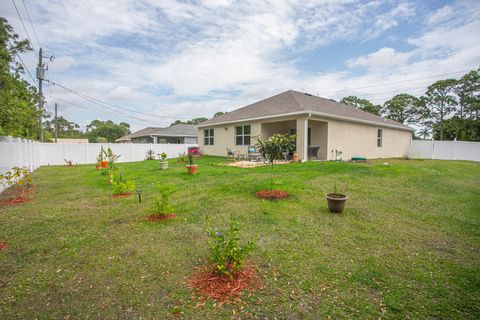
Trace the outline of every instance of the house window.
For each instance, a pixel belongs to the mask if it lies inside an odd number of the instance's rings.
[[[205,129],[204,132],[204,145],[214,145],[214,129]]]
[[[383,130],[381,129],[377,129],[377,147],[382,147]]]
[[[236,138],[235,136],[237,146],[246,146],[250,145],[251,141],[251,130],[250,125],[245,125],[243,126],[237,126],[236,129]]]

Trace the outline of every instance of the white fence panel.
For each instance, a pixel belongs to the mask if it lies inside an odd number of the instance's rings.
[[[433,141],[413,140],[407,155],[410,158],[436,159],[443,160],[461,160],[480,161],[480,142],[456,141]]]
[[[0,172],[4,172],[16,166],[21,167],[27,167],[32,170],[34,170],[43,165],[61,165],[65,164],[65,160],[70,160],[79,164],[95,163],[102,146],[104,149],[111,148],[113,153],[121,155],[118,162],[123,162],[140,161],[145,159],[147,151],[152,150],[157,154],[165,152],[168,158],[176,157],[180,154],[187,152],[189,147],[197,147],[197,144],[112,144],[108,143],[68,144],[41,143],[27,140],[9,137],[0,137]]]

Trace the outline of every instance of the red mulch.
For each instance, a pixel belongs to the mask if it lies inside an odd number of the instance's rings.
[[[6,242],[0,242],[0,250],[5,250],[7,247],[8,246]]]
[[[260,199],[267,199],[271,200],[284,199],[289,197],[289,194],[286,192],[279,190],[261,190],[256,192],[256,197]]]
[[[147,217],[146,220],[151,222],[155,222],[167,220],[173,219],[177,216],[176,215],[175,213],[170,213],[168,214],[153,214]]]
[[[30,200],[30,199],[22,197],[17,197],[19,198],[7,199],[3,199],[1,202],[3,206],[17,205],[26,202]]]
[[[117,198],[122,197],[129,196],[133,195],[133,192],[129,192],[125,193],[122,193],[114,195],[112,195],[112,198]]]
[[[212,298],[219,301],[225,301],[232,297],[236,296],[243,290],[248,288],[253,289],[257,284],[255,277],[255,270],[252,266],[247,266],[240,270],[234,273],[232,278],[218,274],[213,271],[211,266],[201,266],[194,269],[199,270],[188,278],[187,283],[188,287],[201,295],[203,299]]]

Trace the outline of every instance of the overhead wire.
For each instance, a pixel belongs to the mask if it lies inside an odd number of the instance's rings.
[[[30,23],[31,28],[33,31],[35,37],[40,48],[41,47],[42,47],[37,34],[31,19],[28,8],[27,7],[24,0],[21,0],[25,9],[26,14],[27,12],[27,17]]]
[[[317,94],[321,95],[331,93],[335,93],[347,91],[351,91],[370,88],[386,86],[392,84],[396,84],[400,83],[407,82],[422,80],[438,77],[456,74],[471,71],[469,70],[461,70],[453,72],[440,74],[439,74],[423,77],[397,81],[385,82],[381,84],[377,84],[360,87],[352,88],[346,88],[338,90],[332,90],[320,92]]]
[[[24,68],[24,70],[26,70],[32,81],[34,86],[36,86],[38,89],[38,85],[35,79],[32,75],[28,68],[27,69],[26,65],[21,57],[18,52],[18,51],[15,50],[15,53],[18,58],[20,61],[20,62]],[[9,38],[8,41],[10,44],[12,48],[13,46]]]
[[[36,57],[38,58],[38,55],[33,45],[33,43],[31,39],[29,34],[22,17],[20,13],[14,0],[12,0],[13,6],[14,4],[15,9],[23,27],[30,44]]]
[[[141,114],[154,117],[161,118],[180,119],[187,120],[191,120],[191,118],[178,117],[168,116],[164,116],[156,114],[147,113],[135,110],[130,109],[125,107],[111,104],[90,96],[86,95],[56,82],[50,81],[52,80],[47,80],[48,82],[82,98],[90,102],[106,108],[111,109],[117,112],[124,114],[126,114],[121,111],[115,109],[121,109],[133,113]],[[131,116],[128,113],[127,115]]]

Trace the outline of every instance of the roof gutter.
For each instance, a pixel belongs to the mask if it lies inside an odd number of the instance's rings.
[[[340,120],[371,125],[397,129],[402,130],[411,131],[415,131],[415,129],[408,127],[403,127],[387,123],[381,123],[373,121],[365,120],[354,118],[334,115],[326,113],[310,111],[300,111],[296,112],[286,113],[275,115],[249,118],[208,124],[203,123],[196,126],[198,128],[229,124],[259,120],[275,118],[289,116],[293,116],[307,114],[309,115],[309,119],[313,115],[323,117],[329,119]]]

